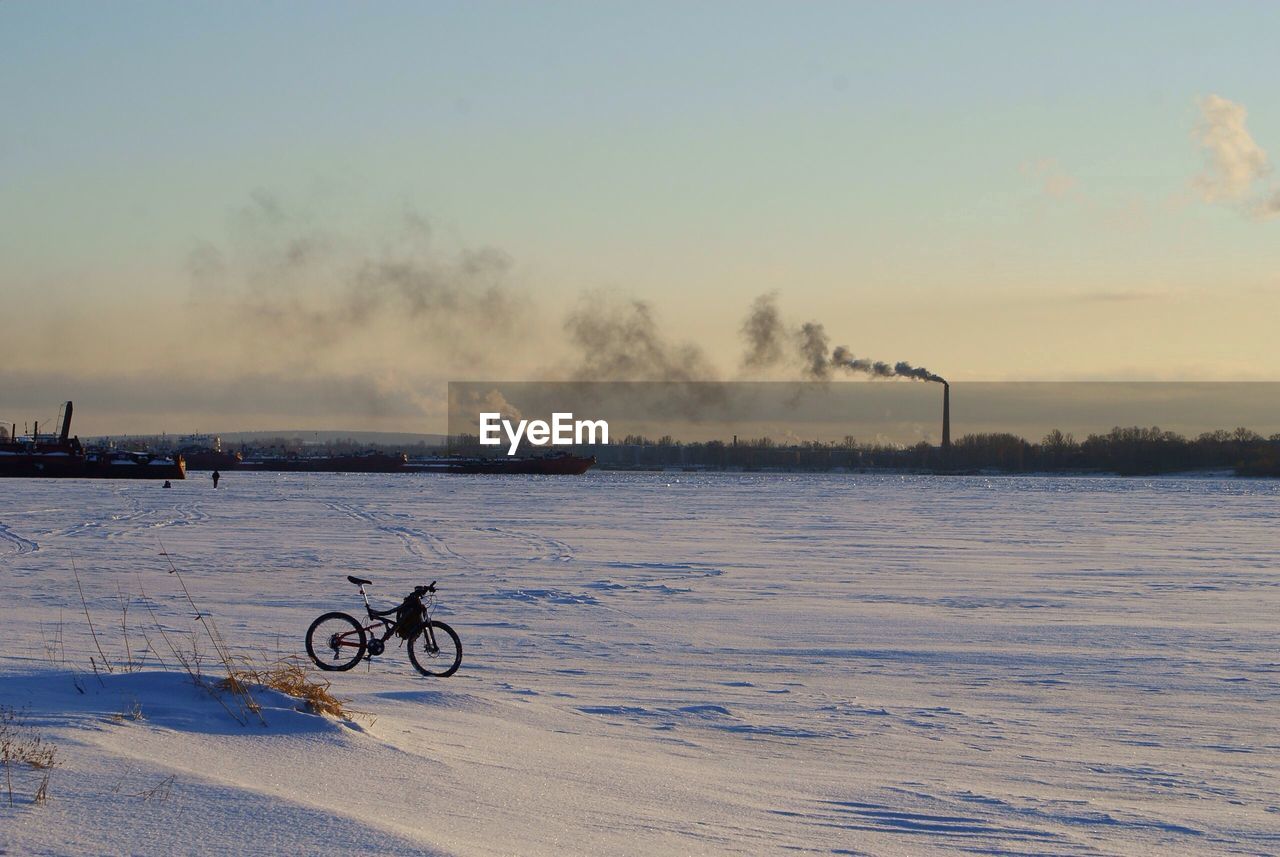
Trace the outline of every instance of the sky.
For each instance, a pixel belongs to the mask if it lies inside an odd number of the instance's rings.
[[[1275,94],[1280,5],[1257,3],[246,3],[9,3],[0,4],[0,420],[26,422],[74,398],[82,433],[224,431],[287,428],[441,431],[447,380],[801,377],[802,358],[744,369],[742,325],[756,298],[769,294],[787,331],[811,321],[859,357],[922,364],[955,380],[1278,380],[1280,297],[1280,101]]]

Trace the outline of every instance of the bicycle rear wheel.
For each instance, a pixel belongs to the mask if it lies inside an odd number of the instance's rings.
[[[408,646],[409,658],[416,669],[424,675],[436,677],[447,677],[453,675],[459,667],[461,661],[462,649],[459,637],[451,627],[444,623],[435,620],[424,624],[410,640]]]
[[[354,617],[340,612],[331,612],[318,617],[311,625],[307,632],[305,642],[308,655],[321,670],[342,671],[352,669],[365,655],[367,643],[366,632]]]

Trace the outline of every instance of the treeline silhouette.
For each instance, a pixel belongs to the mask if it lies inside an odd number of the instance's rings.
[[[1104,434],[1089,434],[1082,442],[1056,429],[1035,443],[1011,433],[963,434],[948,450],[923,442],[911,446],[860,442],[850,436],[836,442],[777,442],[768,437],[728,441],[682,442],[668,435],[655,439],[631,434],[611,444],[579,447],[571,451],[596,457],[600,469],[633,469],[780,470],[795,471],[876,470],[917,472],[1100,473],[1143,475],[1201,470],[1229,470],[1241,476],[1280,477],[1280,433],[1265,437],[1247,428],[1207,432],[1191,438],[1155,427],[1117,427]],[[505,455],[505,448],[481,447],[474,436],[462,435],[444,448],[424,443],[391,445],[365,442],[352,438],[333,439],[318,443],[287,436],[224,444],[224,449],[252,455],[337,455],[367,452],[405,453],[411,458],[447,455]],[[173,445],[171,439],[135,437],[121,440],[121,447],[157,450]],[[544,454],[554,449],[522,445],[521,455]]]
[[[1010,433],[967,434],[956,440],[948,451],[924,442],[909,446],[859,442],[851,436],[834,443],[811,442],[780,444],[767,437],[727,443],[720,441],[682,443],[668,436],[655,440],[633,435],[609,446],[595,446],[578,451],[595,455],[601,467],[619,469],[669,467],[704,469],[866,470],[1040,472],[1070,473],[1109,472],[1131,476],[1197,470],[1230,470],[1244,476],[1280,476],[1280,433],[1267,438],[1248,429],[1218,430],[1190,438],[1154,427],[1117,427],[1105,434],[1092,434],[1082,441],[1055,429],[1036,443]]]

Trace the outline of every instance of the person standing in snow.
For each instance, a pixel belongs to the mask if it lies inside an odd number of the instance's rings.
[[[216,469],[212,474],[213,487],[216,491],[220,478],[220,474]]]

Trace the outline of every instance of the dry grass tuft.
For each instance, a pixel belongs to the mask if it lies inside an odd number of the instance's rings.
[[[116,722],[122,723],[126,721],[135,722],[142,721],[146,719],[142,711],[140,703],[135,700],[126,710],[113,714],[112,719]]]
[[[14,788],[13,775],[15,766],[24,765],[33,771],[42,772],[34,793],[33,802],[39,804],[46,800],[51,770],[58,764],[56,748],[45,740],[28,724],[20,713],[9,707],[0,705],[0,765],[3,769],[9,804],[14,804]]]
[[[330,691],[331,683],[306,668],[299,658],[289,657],[272,662],[260,667],[246,666],[234,669],[229,677],[218,682],[217,688],[238,693],[245,692],[245,685],[257,685],[275,690],[305,702],[307,712],[350,720],[352,713],[346,709],[345,702],[332,695]]]
[[[161,802],[167,801],[170,797],[175,780],[175,775],[171,775],[159,781],[155,786],[154,786],[136,793],[131,796],[141,798],[144,802],[153,800],[157,800]]]
[[[145,609],[152,625],[129,623],[129,609],[134,600],[117,587],[116,602],[119,614],[120,646],[104,639],[95,625],[76,565],[72,565],[82,609],[96,655],[88,658],[92,673],[104,687],[104,673],[133,672],[146,667],[148,659],[169,670],[171,662],[181,668],[199,688],[209,693],[239,725],[246,726],[253,721],[267,725],[253,692],[256,687],[267,687],[302,701],[307,712],[348,720],[371,716],[350,709],[330,692],[330,682],[311,670],[299,656],[270,658],[263,649],[244,657],[225,642],[211,614],[199,608],[179,568],[160,542],[160,552],[180,593],[180,599],[190,611],[194,624],[188,629],[170,629],[162,622],[155,602],[147,596],[139,574],[137,602]],[[51,661],[67,663],[62,640],[62,618],[60,614],[55,643],[47,651]],[[140,703],[134,702],[128,709],[110,716],[116,722],[145,720]],[[84,679],[87,675],[72,666],[72,679],[78,692],[85,693]],[[123,652],[123,660],[108,658],[107,650]],[[131,634],[141,634],[142,645],[130,640]],[[156,635],[161,647],[155,646],[149,632]],[[215,681],[205,670],[222,676]]]

